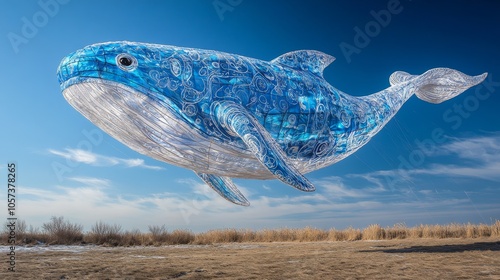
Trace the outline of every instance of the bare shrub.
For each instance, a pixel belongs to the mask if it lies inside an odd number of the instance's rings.
[[[122,235],[122,240],[121,244],[124,246],[131,246],[146,245],[146,241],[145,234],[141,233],[139,229],[132,229],[134,230],[124,232]]]
[[[83,232],[82,234],[83,226],[81,225],[75,224],[65,221],[63,217],[57,217],[53,216],[50,222],[42,224],[42,227],[46,234],[48,234],[48,238],[47,242],[53,244],[72,244],[81,242],[83,239]]]
[[[91,227],[91,230],[86,237],[84,241],[95,244],[102,245],[118,246],[123,244],[123,237],[121,233],[121,226],[115,224],[113,225],[107,224],[101,221],[99,221]]]
[[[166,243],[169,237],[168,232],[165,225],[159,226],[153,226],[149,225],[148,228],[151,235],[151,241],[149,245],[158,245]]]
[[[27,226],[25,221],[20,219],[18,219],[15,223],[15,228],[13,229],[15,233],[16,241],[17,242],[24,239],[26,235],[27,231]],[[10,235],[11,229],[9,229],[10,223],[11,222],[7,221],[3,224],[3,227],[1,233],[1,237],[2,243],[8,244],[8,239]]]
[[[21,242],[27,245],[33,245],[46,243],[49,239],[49,237],[47,233],[41,232],[39,228],[38,227],[34,227],[30,224],[29,228],[24,235],[24,237]]]
[[[18,239],[20,239],[22,240],[27,232],[27,225],[25,221],[20,219],[18,219],[16,225],[16,232]]]

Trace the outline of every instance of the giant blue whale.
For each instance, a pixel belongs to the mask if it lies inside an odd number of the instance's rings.
[[[391,87],[367,96],[353,97],[331,86],[323,77],[323,70],[336,58],[318,51],[303,50],[286,53],[269,62],[216,51],[161,45],[127,42],[110,42],[87,46],[65,57],[58,68],[58,79],[65,99],[85,117],[110,135],[137,152],[171,164],[191,169],[214,190],[229,201],[241,205],[249,205],[248,201],[232,182],[230,177],[265,179],[275,178],[302,191],[314,191],[314,186],[303,174],[331,165],[349,156],[368,142],[395,114],[412,95],[431,103],[441,103],[484,81],[487,73],[477,76],[469,76],[449,68],[436,68],[417,76],[399,71],[389,77]]]

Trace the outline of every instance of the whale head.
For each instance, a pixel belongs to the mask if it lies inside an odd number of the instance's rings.
[[[61,89],[65,98],[78,110],[82,112],[80,106],[85,105],[73,103],[74,99],[91,99],[89,92],[96,92],[100,93],[113,92],[118,88],[125,89],[136,94],[142,94],[155,99],[165,100],[175,95],[181,71],[181,63],[175,57],[175,47],[123,42],[111,42],[91,45],[76,51],[65,57],[58,67],[57,74]],[[86,87],[92,89],[85,91],[81,90]]]
[[[57,73],[58,78],[63,95],[70,105],[97,126],[116,139],[140,153],[168,162],[175,162],[170,158],[177,158],[181,155],[171,155],[177,150],[169,145],[182,136],[176,134],[181,126],[185,131],[191,124],[186,119],[185,114],[179,106],[180,95],[182,91],[179,86],[185,72],[181,63],[185,51],[174,47],[146,44],[123,42],[113,42],[90,45],[70,54],[61,61]],[[180,160],[181,165],[188,165]]]

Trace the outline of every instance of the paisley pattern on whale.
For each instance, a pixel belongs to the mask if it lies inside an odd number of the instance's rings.
[[[286,53],[271,61],[265,61],[216,51],[132,42],[110,42],[87,46],[65,57],[58,68],[58,79],[64,96],[73,107],[97,126],[135,151],[161,161],[193,170],[198,176],[223,197],[236,204],[249,205],[248,201],[230,179],[231,177],[265,179],[275,178],[302,191],[314,191],[314,186],[303,174],[331,165],[345,158],[366,144],[396,113],[413,94],[426,102],[437,103],[445,101],[482,82],[487,74],[468,76],[456,70],[445,68],[432,69],[420,75],[412,75],[398,70],[389,77],[391,87],[367,96],[353,97],[331,86],[323,77],[323,70],[336,58],[318,51],[304,50]]]

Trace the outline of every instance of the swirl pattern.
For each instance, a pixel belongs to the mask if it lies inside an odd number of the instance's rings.
[[[64,95],[70,104],[100,128],[134,150],[162,161],[194,170],[208,184],[227,199],[245,206],[247,202],[228,178],[235,177],[266,179],[274,177],[301,190],[310,191],[315,189],[302,174],[330,165],[350,155],[369,141],[392,117],[414,92],[423,100],[438,103],[450,98],[484,79],[485,75],[471,77],[452,69],[440,68],[431,70],[420,76],[412,76],[404,72],[395,72],[390,79],[392,87],[378,93],[361,97],[350,96],[332,87],[323,77],[323,71],[335,58],[317,51],[297,51],[284,54],[269,62],[223,52],[159,45],[124,42],[112,42],[88,46],[64,58],[58,70],[58,76]]]

